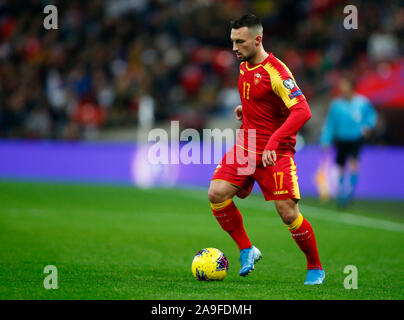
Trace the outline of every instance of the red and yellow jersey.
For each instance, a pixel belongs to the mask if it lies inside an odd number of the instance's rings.
[[[266,144],[273,133],[284,123],[290,112],[290,108],[302,101],[307,100],[297,85],[293,76],[288,67],[271,53],[269,55],[262,63],[255,65],[251,65],[247,62],[240,63],[240,71],[238,84],[239,92],[242,104],[242,110],[243,118],[241,127],[237,139],[237,145],[249,150],[262,154]],[[294,148],[296,141],[296,135],[282,139],[279,143],[278,149],[295,152]],[[255,129],[255,137],[252,131],[247,129]]]

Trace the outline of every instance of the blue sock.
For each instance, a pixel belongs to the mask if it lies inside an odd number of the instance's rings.
[[[341,173],[339,177],[338,194],[338,204],[341,205],[345,204],[346,199],[346,195],[344,181],[344,173]]]
[[[350,188],[348,196],[348,200],[352,200],[353,197],[355,192],[358,179],[358,173],[356,172],[351,172],[349,179],[350,187]]]

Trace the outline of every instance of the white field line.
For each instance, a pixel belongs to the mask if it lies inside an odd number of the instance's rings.
[[[310,215],[320,219],[354,225],[384,230],[391,231],[395,231],[404,233],[404,224],[397,222],[390,221],[377,218],[363,216],[350,213],[346,212],[339,212],[334,210],[328,209],[319,208],[311,206],[306,205],[302,205],[303,208],[307,208]]]
[[[368,217],[347,212],[341,212],[330,209],[319,208],[314,206],[302,204],[301,206],[302,210],[302,214],[310,216],[329,222],[335,222],[345,224],[390,231],[394,231],[404,233],[404,224],[402,223],[390,221],[378,218]],[[254,200],[246,198],[248,199],[237,200],[237,205],[242,208],[242,207],[256,209],[268,210],[272,207],[263,198]],[[185,194],[177,193],[183,196],[190,196],[197,199],[208,201],[207,196],[203,194],[191,192]]]

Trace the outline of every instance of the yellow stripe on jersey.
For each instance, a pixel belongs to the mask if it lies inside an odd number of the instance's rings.
[[[254,70],[260,67],[264,67],[263,66],[262,64],[259,64],[255,66],[250,68],[250,66],[249,68],[247,62],[245,65],[247,70],[250,71]]]
[[[263,66],[270,76],[272,89],[282,100],[285,104],[287,108],[290,108],[298,103],[299,101],[296,97],[292,99],[289,96],[292,90],[286,88],[283,82],[284,80],[279,72],[277,68],[276,68],[269,62],[264,66]],[[295,86],[297,85],[293,76],[289,69],[279,59],[278,61],[280,62],[287,72],[288,76],[293,79]]]

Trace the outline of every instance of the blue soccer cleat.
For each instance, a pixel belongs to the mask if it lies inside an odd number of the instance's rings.
[[[306,279],[307,280],[303,283],[306,285],[314,285],[323,284],[325,278],[325,274],[324,270],[312,269],[308,271]]]
[[[244,249],[240,251],[240,258],[239,260],[241,264],[240,275],[241,276],[245,276],[249,274],[253,269],[254,271],[254,263],[255,263],[262,258],[262,255],[259,249],[257,249],[254,245],[250,248]]]

